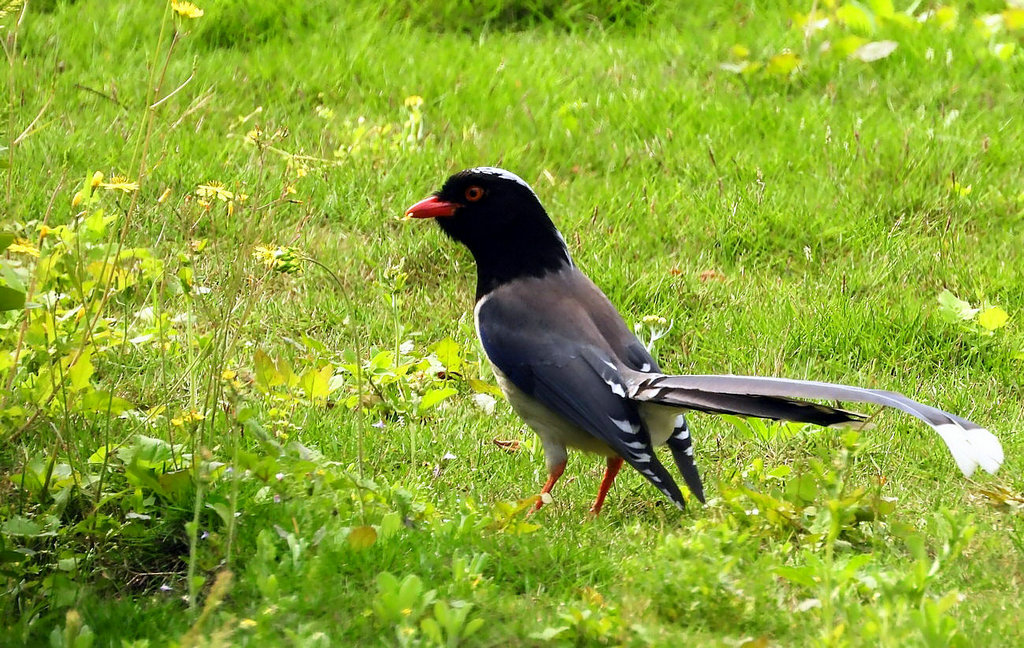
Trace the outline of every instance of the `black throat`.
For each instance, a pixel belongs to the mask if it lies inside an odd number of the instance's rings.
[[[520,278],[539,277],[572,265],[572,261],[562,237],[550,221],[528,227],[512,228],[483,232],[469,230],[453,220],[438,219],[438,223],[449,236],[465,245],[474,257],[477,269],[477,282],[476,299],[478,300],[503,284]]]
[[[520,278],[539,277],[549,273],[558,271],[572,265],[571,259],[565,245],[557,233],[548,240],[537,240],[522,243],[524,247],[503,245],[497,245],[489,249],[476,250],[473,246],[469,246],[477,265],[477,279],[476,300],[480,299],[501,285]]]

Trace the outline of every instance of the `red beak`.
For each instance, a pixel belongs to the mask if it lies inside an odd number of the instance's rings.
[[[406,210],[405,215],[412,218],[426,218],[449,217],[453,216],[460,204],[444,201],[435,196],[431,196],[414,204]]]

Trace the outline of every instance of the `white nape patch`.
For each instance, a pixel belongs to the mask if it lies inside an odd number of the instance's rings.
[[[529,184],[516,174],[501,168],[493,167],[476,167],[468,170],[469,173],[477,173],[495,176],[519,184],[531,192],[536,198],[536,194]]]
[[[687,424],[686,422],[685,415],[680,414],[675,417],[674,423],[674,428],[687,428]]]
[[[684,452],[686,455],[692,457],[694,453],[694,449],[692,445],[686,448]]]
[[[635,426],[627,420],[610,419],[616,427],[625,434],[635,435],[639,430],[639,426]]]
[[[651,367],[651,365],[650,364],[645,362],[640,368],[641,373],[642,372],[646,372],[650,371]]]
[[[647,447],[645,443],[638,441],[633,442],[624,442],[625,446],[633,450],[642,450]]]
[[[622,384],[614,380],[607,380],[606,383],[611,389],[612,393],[620,397],[625,397],[625,390]]]
[[[641,463],[649,463],[651,460],[651,455],[647,453],[638,453],[634,455],[634,460]]]
[[[675,428],[678,430],[673,436],[673,438],[678,440],[683,441],[687,440],[690,436],[689,430],[685,426],[680,428]]]
[[[1004,461],[1004,454],[1000,443],[997,438],[984,428],[979,428],[967,430],[955,422],[941,425],[932,426],[946,444],[959,468],[965,476],[970,477],[979,465],[987,472],[995,473]]]

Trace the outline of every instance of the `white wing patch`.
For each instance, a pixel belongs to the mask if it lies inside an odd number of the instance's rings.
[[[624,388],[622,384],[614,380],[606,380],[606,384],[611,388],[612,393],[620,397],[624,398],[626,393]]]
[[[616,427],[625,434],[636,435],[639,430],[639,426],[632,424],[629,420],[610,419]]]

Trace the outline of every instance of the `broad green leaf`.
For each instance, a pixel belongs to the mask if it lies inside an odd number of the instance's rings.
[[[999,306],[993,306],[981,311],[977,316],[978,323],[985,329],[989,331],[993,331],[1006,325],[1008,318],[1007,312]]]
[[[937,298],[940,306],[939,311],[941,316],[949,322],[953,322],[973,319],[979,310],[971,307],[970,303],[959,299],[947,289],[942,291]]]
[[[534,632],[529,635],[529,638],[538,640],[544,642],[550,642],[568,633],[571,629],[567,626],[561,626],[557,627],[548,627],[540,631]]]
[[[1024,29],[1024,8],[1008,8],[1002,12],[1003,23],[1006,29],[1010,31],[1014,31]]]
[[[469,378],[468,381],[469,387],[475,392],[485,394],[489,394],[500,398],[503,395],[501,391],[497,386],[475,378]]]
[[[173,457],[173,450],[170,443],[162,439],[141,435],[137,435],[134,440],[134,444],[128,449],[129,453],[123,458],[128,461],[133,460],[150,465],[159,465],[171,460]]]
[[[0,311],[19,310],[24,307],[26,299],[26,293],[7,286],[0,286]]]
[[[433,389],[426,392],[423,396],[419,405],[418,412],[422,414],[435,406],[444,400],[457,393],[457,389],[446,387],[445,388]]]
[[[124,399],[113,395],[106,391],[95,390],[91,390],[86,392],[81,401],[80,408],[84,411],[90,411],[100,413],[109,413],[116,416],[135,407],[130,402]]]
[[[800,64],[800,59],[794,52],[783,52],[770,58],[767,63],[765,70],[769,75],[784,77],[792,73]]]
[[[300,380],[299,385],[305,393],[308,399],[315,402],[323,402],[327,397],[330,391],[329,381],[334,372],[334,366],[327,364],[319,369],[311,368],[304,372]]]
[[[367,548],[373,545],[377,538],[377,531],[371,526],[359,526],[352,529],[347,538],[349,544],[353,549],[360,550]]]
[[[0,252],[3,252],[6,248],[12,244],[15,239],[15,235],[13,233],[5,232],[0,232]]]
[[[28,537],[35,537],[41,534],[43,529],[41,525],[34,521],[22,516],[14,516],[3,523],[2,529],[5,534],[13,536]]]
[[[805,565],[800,567],[790,566],[782,566],[776,567],[773,571],[775,574],[790,581],[811,589],[815,588],[817,585],[815,570],[812,566]]]
[[[875,16],[882,18],[888,18],[894,15],[895,9],[892,0],[868,0],[868,5]]]
[[[254,355],[254,363],[256,378],[256,383],[266,389],[270,389],[285,382],[283,378],[278,371],[272,359],[262,349],[257,349]]]
[[[833,51],[839,55],[845,57],[850,56],[866,43],[868,39],[854,35],[850,35],[842,38],[835,42],[833,46]]]
[[[873,16],[863,7],[855,3],[847,3],[836,9],[836,16],[839,21],[851,29],[857,31],[864,33],[870,33],[875,31],[875,24]]]
[[[460,354],[461,348],[455,341],[450,338],[446,338],[432,346],[431,350],[448,372],[452,372],[460,370],[462,363],[462,358]]]
[[[94,368],[91,359],[92,347],[85,349],[81,354],[75,364],[71,366],[67,373],[72,391],[79,391],[86,388],[90,385],[90,379],[94,372]]]
[[[394,510],[384,515],[381,520],[380,527],[380,533],[381,537],[388,537],[398,532],[403,526],[402,515]]]

